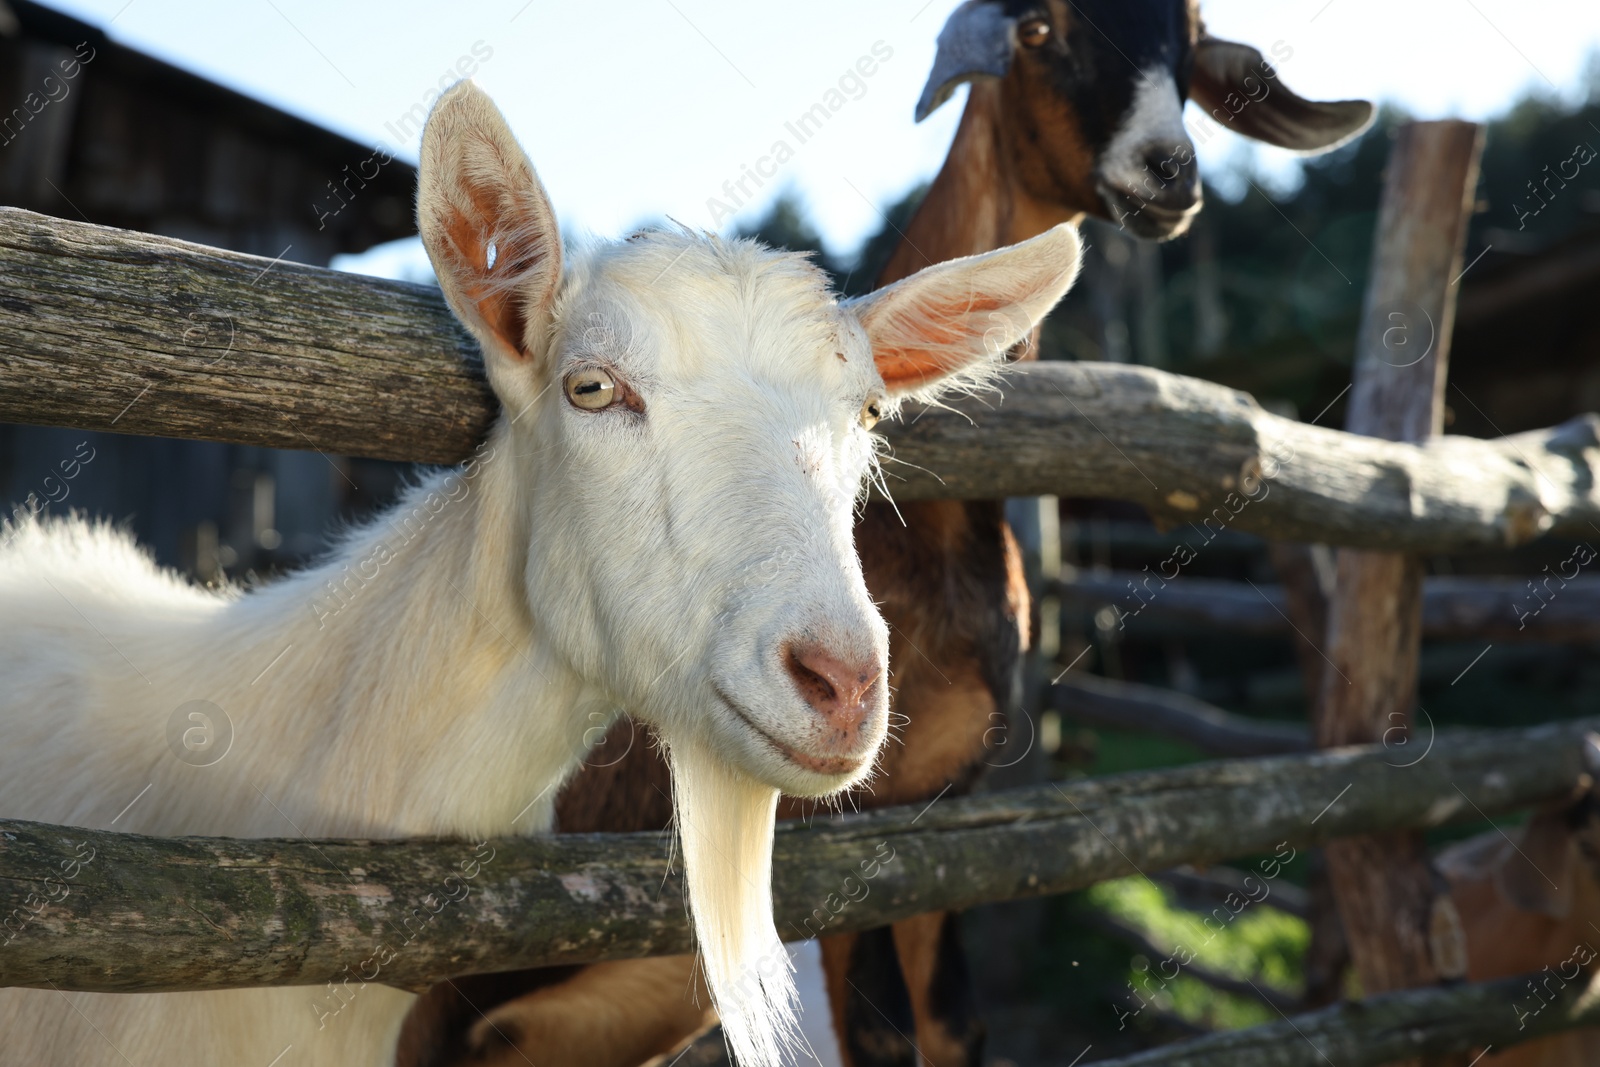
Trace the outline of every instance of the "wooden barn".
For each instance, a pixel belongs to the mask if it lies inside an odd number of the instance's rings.
[[[265,257],[316,265],[413,234],[414,166],[115,42],[93,26],[26,0],[0,0],[0,203],[57,216],[186,239]],[[0,424],[0,500],[19,505],[30,497],[55,509],[72,508],[131,524],[141,542],[153,547],[159,560],[207,578],[299,560],[318,549],[332,519],[364,504],[365,485],[386,493],[396,474],[385,465],[302,452]],[[226,314],[196,306],[189,342],[214,345],[230,330]],[[128,382],[129,402],[134,402],[144,384]]]

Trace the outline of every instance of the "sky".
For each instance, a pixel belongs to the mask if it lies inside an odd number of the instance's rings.
[[[476,65],[473,77],[497,101],[537,168],[567,232],[609,237],[663,217],[722,232],[755,218],[783,190],[799,195],[832,250],[850,250],[880,225],[879,210],[937,171],[953,135],[965,90],[919,126],[911,114],[932,61],[935,37],[957,0],[807,0],[806,4],[721,0],[456,0],[451,4],[341,0],[47,0],[51,5],[105,29],[115,39],[353,138],[415,161],[419,135],[398,121],[465,60]],[[1282,40],[1294,53],[1280,68],[1285,82],[1303,95],[1326,98],[1362,97],[1396,103],[1418,117],[1490,118],[1528,89],[1575,99],[1600,51],[1600,4],[1595,0],[1207,0],[1203,8],[1210,32],[1265,48]],[[865,56],[874,68],[823,130],[807,141],[731,218],[712,202],[732,203],[723,189],[786,134],[785,124],[823,98]],[[1210,139],[1200,152],[1202,171],[1221,182],[1247,164],[1280,184],[1293,181],[1294,157],[1225,135]],[[343,261],[346,268],[405,277],[426,271],[420,245],[413,241]]]

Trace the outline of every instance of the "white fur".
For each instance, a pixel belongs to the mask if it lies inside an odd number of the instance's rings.
[[[859,766],[833,775],[805,769],[782,751],[840,753],[786,676],[782,644],[800,634],[844,656],[883,657],[885,627],[867,595],[852,540],[852,511],[872,462],[873,441],[857,420],[864,399],[887,389],[874,364],[874,322],[890,323],[902,349],[917,332],[900,303],[914,303],[943,350],[965,346],[934,375],[891,384],[900,393],[926,389],[1022,336],[1071,283],[1077,238],[1064,227],[1017,248],[940,266],[873,303],[841,308],[802,257],[672,232],[601,247],[565,267],[544,192],[487,98],[468,83],[441,100],[425,134],[419,213],[447,298],[483,344],[492,383],[506,406],[476,460],[429,476],[386,515],[351,533],[323,565],[252,591],[198,589],[157,568],[119,532],[81,522],[19,520],[0,556],[0,813],[15,818],[163,835],[473,837],[548,830],[555,790],[620,708],[656,726],[671,750],[692,910],[714,997],[743,1064],[773,1065],[791,1024],[793,992],[770,919],[770,837],[776,791],[824,795],[865,775],[886,727],[882,700],[849,747]],[[0,1066],[261,1064],[349,1066],[386,1063],[411,996],[371,983],[333,1016],[323,987],[205,993],[116,995],[0,990]],[[232,749],[214,766],[185,764],[168,745],[174,709],[197,698],[219,706],[233,725]],[[574,366],[607,366],[642,396],[647,411],[580,411],[566,400],[561,380]],[[496,243],[495,263],[460,255],[437,221],[463,203],[463,181],[495,190],[497,208],[470,222]],[[527,298],[526,336],[497,335],[491,294]],[[1012,304],[970,323],[972,299],[1000,295]]]
[[[1148,170],[1147,155],[1153,147],[1169,154],[1171,158],[1193,159],[1194,148],[1183,122],[1183,102],[1170,70],[1161,65],[1141,71],[1136,78],[1133,101],[1102,155],[1101,179],[1121,189],[1137,192],[1161,186],[1162,176]]]

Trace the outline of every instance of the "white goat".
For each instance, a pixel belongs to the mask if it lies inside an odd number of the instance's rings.
[[[777,792],[824,796],[865,776],[886,729],[885,626],[867,595],[852,540],[852,510],[874,461],[870,424],[897,401],[972,373],[1027,333],[1071,284],[1079,254],[1076,233],[1063,227],[1015,248],[938,266],[852,305],[830,298],[822,275],[800,257],[683,233],[649,233],[593,251],[565,272],[553,212],[535,173],[487,96],[465,83],[439,101],[424,132],[418,210],[421,231],[448,303],[479,341],[502,410],[477,460],[423,480],[387,515],[350,535],[328,563],[250,592],[200,590],[157,568],[123,535],[78,521],[18,520],[0,557],[0,813],[10,817],[166,835],[317,836],[497,835],[549,829],[555,789],[620,708],[655,726],[669,746],[692,915],[713,998],[741,1063],[774,1064],[791,1021],[790,977],[770,918],[770,841]],[[253,1065],[387,1063],[411,995],[376,983],[332,1014],[320,988],[122,995],[0,990],[0,1065]],[[193,700],[210,701],[231,723],[231,749],[210,767],[174,755]]]

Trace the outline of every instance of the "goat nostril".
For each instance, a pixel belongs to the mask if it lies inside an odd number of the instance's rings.
[[[814,645],[790,645],[785,648],[785,666],[800,695],[809,706],[826,717],[848,719],[858,715],[881,674],[881,669],[874,664],[861,662],[847,663]]]
[[[838,691],[831,681],[822,673],[807,664],[800,654],[790,647],[787,659],[787,669],[808,704],[815,706],[831,705],[838,701]]]
[[[1145,156],[1145,179],[1153,182],[1166,197],[1173,197],[1192,193],[1197,181],[1198,171],[1191,148],[1186,151],[1164,147],[1150,149]]]

